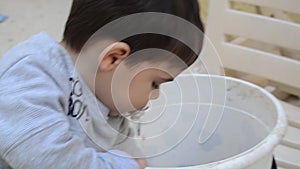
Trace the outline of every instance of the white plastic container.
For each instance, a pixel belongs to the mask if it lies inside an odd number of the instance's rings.
[[[173,83],[162,85],[160,98],[150,103],[150,108],[141,119],[141,134],[137,140],[149,165],[148,169],[166,168],[181,169],[199,168],[204,169],[212,168],[225,169],[270,169],[272,161],[272,152],[283,136],[287,125],[285,114],[279,102],[273,96],[263,89],[245,81],[223,76],[199,75],[182,75]]]

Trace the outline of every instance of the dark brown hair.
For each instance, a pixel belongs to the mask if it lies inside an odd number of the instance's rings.
[[[79,52],[91,36],[98,30],[105,25],[121,17],[136,13],[149,12],[158,12],[170,14],[180,17],[195,25],[199,29],[203,32],[203,26],[199,14],[199,6],[197,0],[73,0],[73,3],[69,17],[65,27],[64,35],[63,39],[74,51]],[[196,39],[195,41],[199,42],[197,47],[198,51],[196,53],[186,45],[180,41],[171,37],[159,34],[146,33],[148,34],[139,34],[121,40],[129,45],[131,49],[131,53],[144,49],[151,48],[160,48],[172,52],[183,60],[187,65],[191,65],[197,58],[202,48],[202,41],[203,35],[195,35]],[[150,60],[154,58],[149,58]]]

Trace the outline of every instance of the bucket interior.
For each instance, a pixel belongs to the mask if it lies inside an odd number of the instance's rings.
[[[176,79],[174,83],[162,86],[160,98],[150,103],[150,108],[141,119],[137,122],[140,126],[140,135],[136,136],[136,141],[142,152],[141,156],[146,159],[149,167],[185,167],[189,166],[202,165],[226,159],[252,149],[266,138],[275,126],[277,118],[276,107],[269,97],[268,97],[257,88],[243,82],[225,78],[217,77],[200,76],[194,77],[188,76],[184,76]]]
[[[147,158],[148,165],[154,167],[178,167],[200,165],[218,161],[237,155],[253,147],[264,139],[268,135],[269,131],[260,120],[245,112],[227,107],[223,108],[219,106],[202,105],[192,104],[186,104],[181,106],[177,105],[170,106],[165,108],[166,113],[162,115],[156,123],[145,125],[141,128],[141,139],[139,143],[144,154],[151,158]],[[222,119],[209,139],[203,143],[199,142],[199,139],[201,132],[207,132],[203,127],[208,114],[213,111],[223,111]],[[159,111],[163,107],[157,107],[148,112]],[[173,120],[166,120],[171,118]]]

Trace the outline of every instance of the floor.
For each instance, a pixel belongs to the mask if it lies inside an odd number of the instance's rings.
[[[57,40],[60,41],[64,28],[64,24],[68,16],[68,15],[72,0],[33,0],[13,0],[13,4],[11,0],[1,0],[0,5],[0,15],[4,15],[7,16],[7,19],[0,23],[0,57],[10,48],[16,44],[28,38],[32,35],[36,34],[43,31],[47,32],[50,35]]]

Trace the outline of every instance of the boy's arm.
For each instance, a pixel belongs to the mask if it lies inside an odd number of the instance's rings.
[[[50,73],[44,70],[41,70],[38,64],[32,64],[32,60],[24,59],[15,66],[5,71],[5,74],[0,74],[0,156],[7,164],[16,169],[41,168],[53,169],[64,168],[84,168],[95,169],[102,168],[113,169],[126,168],[135,169],[139,168],[135,160],[115,155],[114,153],[121,153],[121,155],[126,155],[118,151],[103,153],[96,152],[93,148],[86,148],[81,138],[72,134],[69,130],[70,127],[68,117],[64,114],[65,110],[63,105],[66,101],[63,93]]]

